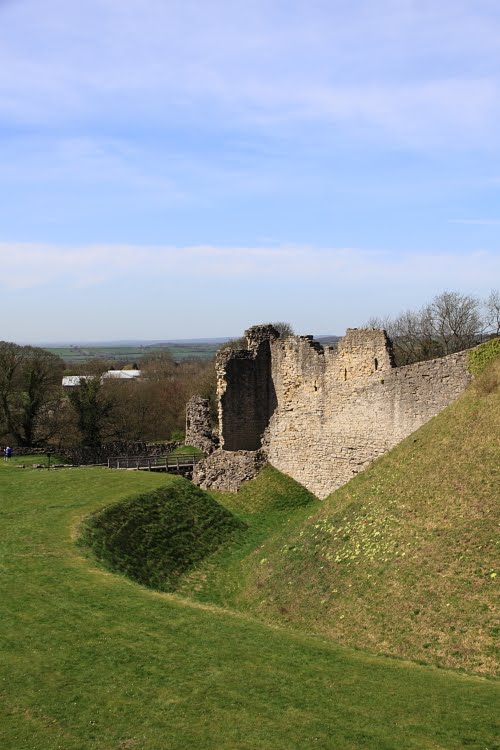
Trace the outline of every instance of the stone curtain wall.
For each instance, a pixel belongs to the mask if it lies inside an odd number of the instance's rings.
[[[278,404],[267,431],[265,441],[268,458],[271,464],[300,482],[319,497],[324,497],[351,478],[379,456],[394,446],[458,397],[470,380],[465,352],[439,359],[398,368],[393,367],[390,345],[382,331],[348,331],[337,352],[330,350],[321,351],[303,339],[291,339],[272,343],[272,373]]]
[[[259,343],[244,352],[225,352],[218,362],[218,387],[222,451],[255,450],[262,446],[272,465],[300,482],[319,497],[325,497],[411,433],[459,396],[471,379],[467,366],[467,353],[463,352],[439,359],[398,368],[394,368],[391,345],[383,330],[349,329],[337,349],[322,347],[310,337],[277,338],[273,329],[258,327],[248,330],[249,344],[256,337]],[[222,488],[222,473],[217,482]]]

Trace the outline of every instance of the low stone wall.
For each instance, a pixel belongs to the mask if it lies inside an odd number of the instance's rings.
[[[12,455],[15,456],[38,455],[46,455],[48,451],[55,453],[57,449],[44,447],[42,448],[28,448],[22,447],[12,446]],[[3,451],[5,446],[2,446],[2,453]]]
[[[210,489],[233,492],[237,492],[243,482],[253,479],[266,462],[264,454],[260,451],[224,451],[219,449],[194,466],[192,481],[203,489]]]
[[[36,448],[12,447],[13,456],[38,455],[45,455],[50,452],[64,458],[70,463],[76,465],[105,464],[110,457],[118,456],[123,457],[128,456],[132,457],[137,456],[158,457],[165,456],[181,444],[180,442],[157,443],[114,441],[115,442],[103,444],[100,448],[80,447],[61,447],[54,445]]]

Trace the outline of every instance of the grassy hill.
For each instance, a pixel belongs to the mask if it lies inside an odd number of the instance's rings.
[[[289,477],[268,466],[256,479],[244,485],[239,493],[212,493],[217,501],[241,521],[239,533],[233,533],[230,543],[207,550],[175,580],[175,589],[184,596],[250,613],[269,621],[327,637],[340,643],[428,663],[494,675],[497,664],[498,623],[495,618],[494,596],[497,585],[497,563],[500,423],[499,364],[498,360],[457,402],[344,487],[321,503]],[[146,561],[135,561],[138,570],[151,565]],[[149,584],[161,587],[158,577]]]
[[[288,632],[223,609],[202,605],[147,589],[98,565],[75,544],[75,533],[82,519],[108,505],[180,482],[151,473],[117,472],[88,468],[53,471],[22,469],[0,462],[0,518],[2,532],[0,550],[0,599],[2,607],[0,626],[0,745],[3,750],[200,750],[300,750],[311,747],[328,750],[419,750],[494,747],[497,685],[491,681],[353,651],[304,634]]]
[[[498,580],[498,501],[500,497],[500,420],[499,362],[482,375],[463,397],[322,503],[304,523],[276,533],[243,562],[245,589],[238,592],[239,605],[251,609],[267,620],[325,636],[340,643],[445,666],[492,674],[497,663],[495,649],[499,633],[494,604]]]

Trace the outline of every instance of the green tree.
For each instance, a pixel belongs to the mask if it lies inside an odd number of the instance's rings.
[[[80,433],[83,445],[95,448],[101,445],[104,430],[115,406],[115,399],[109,395],[98,377],[90,377],[82,379],[79,386],[73,387],[67,395],[77,417],[77,426]]]
[[[0,422],[2,434],[11,436],[18,445],[30,447],[42,444],[51,438],[57,430],[61,392],[61,379],[65,364],[60,358],[41,348],[28,346],[20,346],[11,342],[0,342]]]

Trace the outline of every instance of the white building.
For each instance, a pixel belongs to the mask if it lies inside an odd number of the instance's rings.
[[[109,370],[100,377],[102,383],[105,380],[133,380],[138,378],[142,375],[140,370]],[[62,380],[62,386],[65,388],[72,388],[80,385],[82,381],[91,380],[97,376],[91,375],[73,375],[71,376],[64,376]]]
[[[130,380],[141,377],[141,370],[110,370],[103,374],[101,380],[110,379]]]

